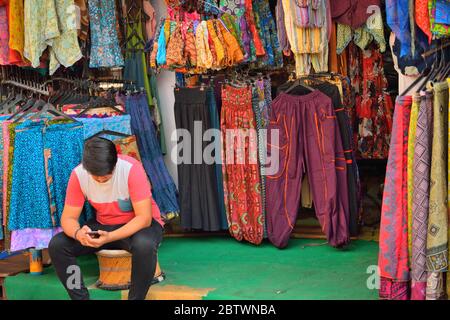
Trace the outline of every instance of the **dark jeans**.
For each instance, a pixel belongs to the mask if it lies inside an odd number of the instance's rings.
[[[77,265],[77,257],[94,253],[106,249],[115,249],[126,250],[132,254],[131,287],[129,293],[129,300],[144,300],[151,285],[156,268],[157,260],[157,250],[162,240],[163,233],[163,229],[159,223],[154,220],[150,227],[141,230],[132,236],[128,238],[113,242],[99,248],[86,247],[76,240],[67,236],[64,232],[53,237],[49,245],[49,253],[58,276],[60,280],[66,289],[71,299],[76,300],[89,300],[89,293],[81,277],[81,288],[74,289],[70,289],[66,286],[72,273],[68,273],[69,267]],[[110,232],[120,228],[124,225],[118,225],[110,226],[102,225],[95,220],[91,220],[85,224],[93,230],[102,230]]]

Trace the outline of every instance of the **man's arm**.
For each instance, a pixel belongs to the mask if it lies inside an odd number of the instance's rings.
[[[62,214],[61,221],[61,225],[65,234],[69,237],[76,239],[75,238],[75,233],[80,229],[79,218],[82,211],[82,207],[77,207],[66,205],[65,206]]]
[[[150,198],[145,200],[139,201],[133,204],[135,214],[134,218],[122,227],[114,231],[110,232],[103,231],[99,230],[100,238],[96,239],[89,239],[89,245],[97,248],[103,246],[104,244],[124,239],[130,237],[139,231],[146,228],[151,226],[152,222],[152,203]]]

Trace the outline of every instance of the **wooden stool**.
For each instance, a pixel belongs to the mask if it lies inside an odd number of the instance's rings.
[[[126,290],[130,289],[131,279],[132,254],[124,250],[102,250],[96,253],[98,259],[100,275],[96,285],[99,288],[107,290]],[[158,261],[157,263],[153,283],[164,281],[164,275],[162,274]]]

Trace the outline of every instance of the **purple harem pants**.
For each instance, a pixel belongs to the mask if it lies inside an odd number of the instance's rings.
[[[349,209],[347,175],[347,167],[340,133],[331,99],[318,90],[303,96],[296,96],[282,93],[273,101],[267,137],[268,145],[267,207],[267,219],[268,237],[273,244],[280,248],[286,247],[290,236],[296,224],[297,215],[299,211],[302,181],[305,173],[308,175],[317,217],[330,245],[337,247],[345,245],[349,242]],[[278,170],[274,170],[274,161],[278,161]],[[278,132],[279,139],[274,138],[274,130]]]

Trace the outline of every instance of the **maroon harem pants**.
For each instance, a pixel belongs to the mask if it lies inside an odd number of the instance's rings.
[[[268,237],[273,244],[280,248],[286,247],[290,236],[296,223],[297,216],[299,209],[303,175],[307,172],[309,180],[317,217],[330,245],[337,247],[345,245],[349,242],[349,208],[348,197],[347,168],[340,133],[331,99],[318,90],[303,96],[296,96],[283,93],[278,96],[272,104],[268,134],[268,165],[270,174],[267,178],[267,219]],[[273,170],[275,161],[279,161],[277,170]],[[278,132],[280,139],[276,140],[274,130]]]

